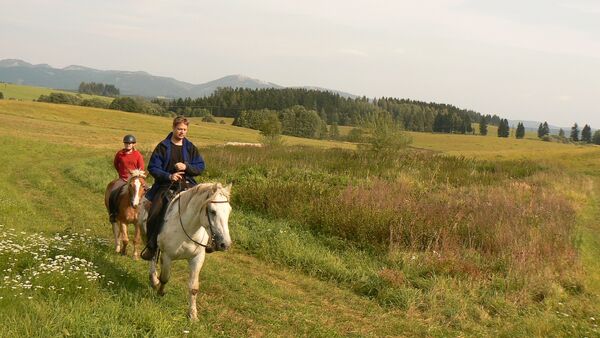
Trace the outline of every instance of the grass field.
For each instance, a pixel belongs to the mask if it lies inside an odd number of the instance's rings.
[[[72,95],[76,95],[84,99],[90,99],[95,98],[110,102],[113,98],[101,96],[84,94],[79,94],[79,93],[53,89],[42,87],[29,86],[6,83],[0,83],[0,90],[3,94],[5,99],[8,100],[15,99],[13,100],[31,101],[36,100],[42,95],[48,95],[53,92],[58,93],[63,93]]]
[[[598,336],[600,269],[596,259],[600,254],[598,189],[600,182],[600,149],[595,146],[580,146],[490,137],[412,133],[414,148],[426,151],[386,163],[371,162],[371,157],[354,157],[351,144],[285,137],[286,148],[276,151],[218,147],[227,141],[258,142],[258,132],[225,124],[193,122],[188,137],[200,147],[210,166],[204,178],[234,182],[234,212],[230,223],[234,245],[230,252],[209,255],[201,275],[198,323],[189,323],[185,316],[187,267],[183,261],[176,264],[166,297],[157,297],[147,284],[145,263],[112,254],[110,229],[103,206],[103,187],[114,175],[110,163],[124,133],[134,133],[145,156],[170,130],[169,118],[82,107],[2,100],[0,104],[0,158],[5,168],[0,173],[0,316],[4,319],[0,337],[51,336],[403,336],[497,336],[514,337],[551,336]],[[531,230],[522,235],[541,236],[568,221],[574,240],[559,243],[574,246],[574,255],[548,242],[532,248],[557,250],[540,261],[524,263],[473,247],[453,257],[451,248],[419,249],[412,242],[388,251],[370,245],[369,231],[360,243],[339,234],[329,237],[313,225],[336,221],[319,216],[346,217],[347,225],[375,207],[367,204],[357,212],[330,192],[340,187],[349,201],[355,196],[374,196],[392,181],[400,185],[404,207],[420,209],[423,200],[441,214],[423,221],[456,226],[447,220],[459,219],[466,209],[461,203],[500,203],[529,217]],[[316,203],[299,208],[283,208],[305,193]],[[522,266],[540,267],[540,271],[527,271],[520,280],[511,269]],[[277,204],[265,198],[272,191],[281,193]],[[318,202],[333,203],[332,212],[324,213]],[[337,161],[346,156],[356,163]],[[494,214],[509,219],[509,214]]]

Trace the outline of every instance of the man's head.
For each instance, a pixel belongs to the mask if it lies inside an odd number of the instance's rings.
[[[173,121],[173,138],[176,140],[181,140],[185,138],[188,130],[189,121],[183,116],[177,116]]]

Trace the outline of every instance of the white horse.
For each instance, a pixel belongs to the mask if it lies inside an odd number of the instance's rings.
[[[160,251],[160,277],[157,272],[156,260],[150,262],[149,276],[152,287],[157,290],[159,295],[164,295],[166,283],[170,280],[171,261],[186,259],[190,268],[189,283],[189,317],[193,320],[197,320],[196,296],[199,288],[199,274],[205,258],[207,248],[222,251],[227,250],[231,244],[228,226],[228,221],[231,210],[229,202],[231,190],[231,184],[225,187],[218,183],[203,183],[180,193],[170,202],[167,208],[162,229],[158,236],[158,247]],[[146,234],[147,208],[140,208],[139,223]]]

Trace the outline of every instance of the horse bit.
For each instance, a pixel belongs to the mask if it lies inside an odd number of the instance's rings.
[[[190,240],[197,245],[205,248],[212,248],[212,245],[209,245],[212,243],[214,234],[214,229],[213,231],[214,226],[209,214],[208,208],[208,204],[216,203],[229,203],[229,201],[228,200],[222,201],[209,201],[206,205],[206,214],[208,221],[211,234],[209,238],[209,240],[206,245],[199,242],[195,240],[188,234],[183,225],[181,217],[181,198],[179,198],[178,203],[178,209],[180,224],[183,231],[189,240]]]

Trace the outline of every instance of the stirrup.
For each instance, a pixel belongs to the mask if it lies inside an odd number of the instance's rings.
[[[148,261],[152,261],[156,255],[157,251],[157,249],[152,249],[146,245],[146,246],[142,251],[140,257],[144,260]]]

